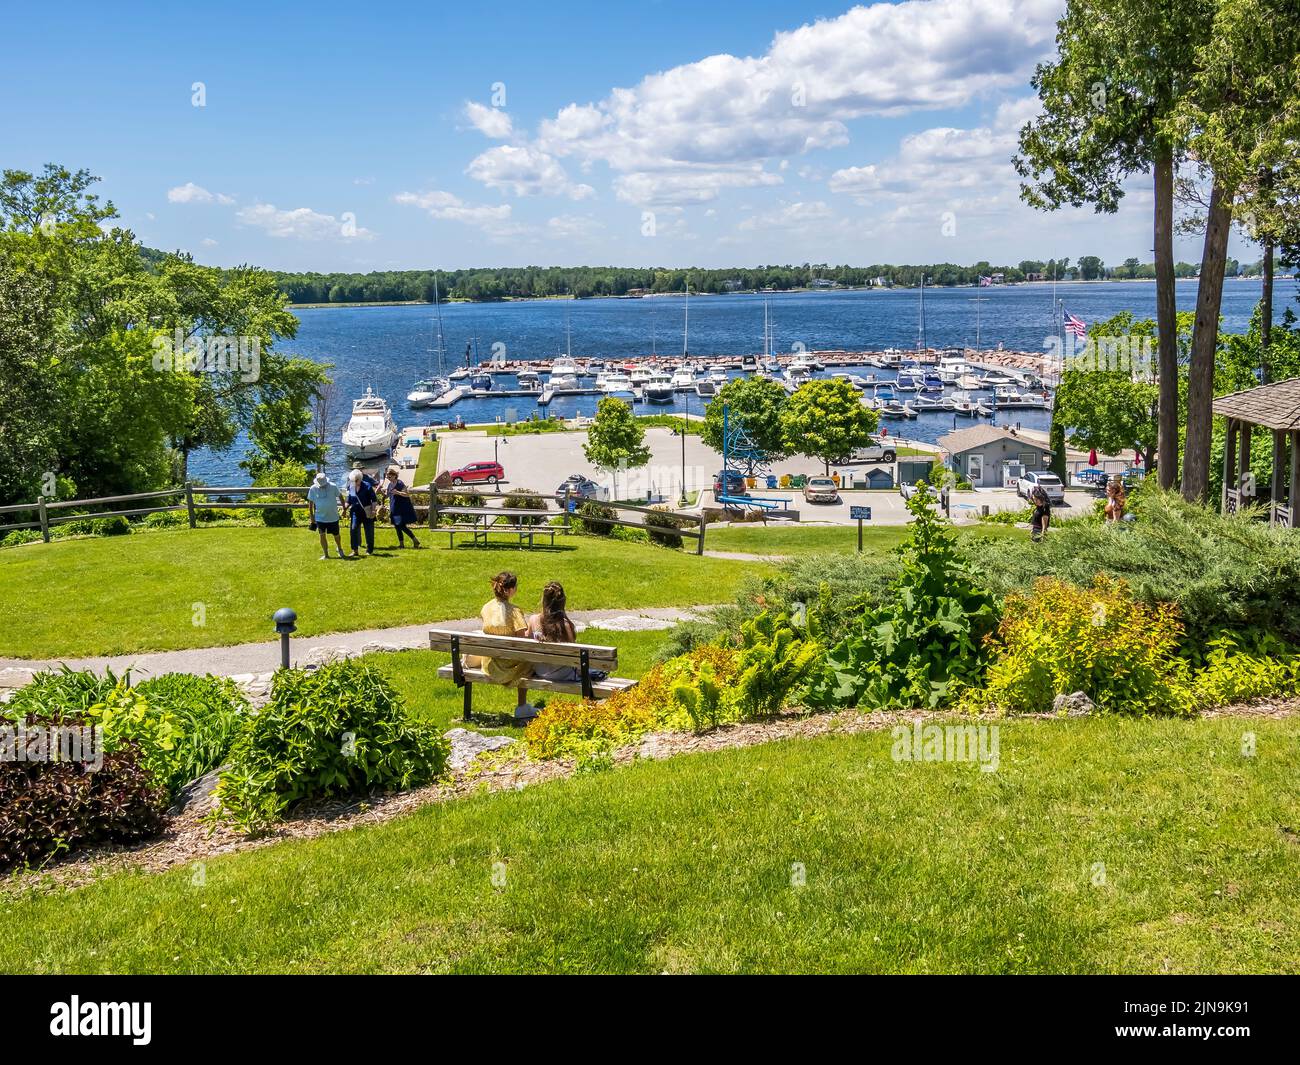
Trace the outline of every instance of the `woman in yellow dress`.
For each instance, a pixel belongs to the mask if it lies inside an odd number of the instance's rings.
[[[483,634],[522,637],[529,635],[527,621],[522,611],[511,602],[517,591],[517,578],[512,572],[504,571],[491,578],[494,598],[485,605],[480,612]],[[484,658],[479,665],[497,684],[508,685],[532,676],[532,663]],[[527,685],[519,685],[515,716],[518,720],[536,716],[537,710],[527,700]]]

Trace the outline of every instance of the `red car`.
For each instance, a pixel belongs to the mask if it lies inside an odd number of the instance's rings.
[[[504,478],[504,469],[498,462],[480,462],[470,464],[461,469],[449,471],[449,475],[453,485],[460,485],[466,483],[482,482],[495,485]]]

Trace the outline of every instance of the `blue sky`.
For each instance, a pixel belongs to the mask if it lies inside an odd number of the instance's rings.
[[[1026,257],[1100,255],[1109,262],[1150,257],[1149,183],[1138,178],[1119,216],[1099,218],[1087,211],[1040,214],[1020,205],[1010,158],[1017,128],[1035,111],[1027,75],[1052,49],[1054,23],[1064,0],[917,0],[900,4],[672,3],[339,4],[33,5],[0,70],[0,166],[31,169],[51,160],[97,173],[128,226],[152,247],[188,249],[200,261],[223,265],[251,262],[282,269],[354,270],[535,264],[722,265],[797,262],[1017,261]],[[1178,246],[1179,258],[1199,258],[1195,240]]]

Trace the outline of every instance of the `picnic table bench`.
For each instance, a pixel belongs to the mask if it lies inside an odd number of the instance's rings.
[[[481,543],[486,544],[490,535],[502,533],[517,535],[521,547],[526,539],[529,547],[533,546],[535,537],[548,537],[552,547],[557,529],[545,522],[551,515],[550,511],[524,508],[451,506],[438,508],[438,515],[448,515],[469,520],[441,528],[449,534],[449,547],[453,547],[456,534],[471,534],[476,544]],[[538,525],[525,522],[527,518],[538,520]],[[503,523],[498,522],[502,518],[510,519]]]
[[[611,673],[617,665],[617,648],[574,643],[544,642],[525,637],[496,636],[478,632],[432,629],[429,633],[431,650],[451,654],[451,663],[436,670],[438,678],[453,680],[463,691],[464,720],[472,718],[472,693],[474,684],[500,684],[479,667],[466,661],[465,656],[524,662],[548,668],[571,666],[577,671],[577,680],[559,681],[530,677],[503,685],[513,688],[524,686],[532,690],[551,691],[599,700],[636,685],[636,680],[609,676],[595,679],[591,672]]]

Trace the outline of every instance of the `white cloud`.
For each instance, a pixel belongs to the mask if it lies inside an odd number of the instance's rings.
[[[201,242],[202,246],[207,247],[212,247],[217,245],[218,241],[209,237],[204,237]]]
[[[833,218],[833,210],[823,201],[788,203],[775,210],[746,218],[736,228],[743,231],[751,231],[774,228],[808,228]]]
[[[477,130],[492,139],[507,139],[513,135],[513,120],[506,111],[497,108],[489,107],[474,101],[470,101],[465,104],[464,115]]]
[[[440,190],[431,190],[422,192],[401,192],[392,197],[397,204],[420,208],[436,219],[453,221],[476,227],[495,237],[518,236],[525,232],[527,228],[512,222],[512,208],[510,204],[490,205],[477,205],[467,203],[452,193]]]
[[[212,193],[207,189],[192,182],[168,189],[167,198],[169,202],[182,204],[203,203],[218,203],[222,205],[231,205],[236,202],[234,197],[221,193]]]
[[[345,215],[342,219],[304,207],[282,210],[271,204],[259,203],[240,209],[236,214],[236,220],[242,224],[259,228],[272,237],[305,240],[349,239],[370,240],[375,236],[371,231],[355,225],[355,220]]]
[[[565,214],[551,217],[546,224],[547,236],[555,239],[566,240],[586,240],[592,238],[604,228],[596,219],[589,216]]]
[[[553,156],[527,145],[518,146],[502,145],[484,152],[470,162],[466,174],[488,187],[518,196],[545,195],[564,196],[577,201],[594,195],[594,189],[589,185],[572,182],[563,168]]]
[[[814,150],[848,143],[847,121],[869,115],[898,115],[921,109],[963,106],[979,95],[1023,85],[1036,60],[1050,53],[1063,0],[911,0],[896,4],[879,3],[777,34],[766,53],[757,57],[716,55],[645,77],[633,88],[616,88],[600,103],[570,104],[541,124],[537,144],[549,155],[576,158],[585,165],[600,160],[619,173],[619,196],[639,204],[698,202],[713,198],[707,191],[710,179],[720,188],[750,183],[725,180],[724,174]]]
[[[783,181],[778,175],[767,173],[757,166],[727,169],[706,169],[684,168],[673,170],[635,172],[621,176],[614,181],[618,199],[635,205],[676,206],[703,203],[714,200],[722,189],[780,185]]]

